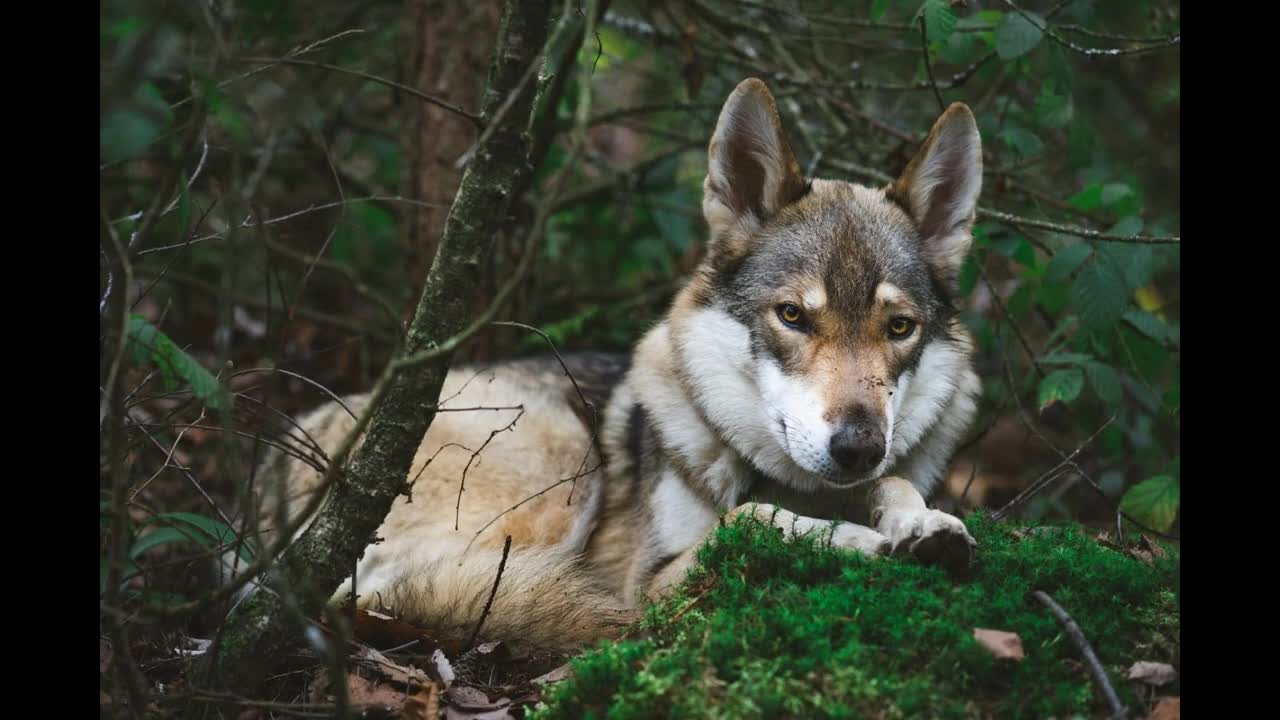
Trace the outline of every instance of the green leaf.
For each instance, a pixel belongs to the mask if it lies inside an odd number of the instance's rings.
[[[1054,253],[1047,266],[1045,279],[1051,283],[1062,283],[1091,256],[1093,250],[1092,246],[1082,242],[1063,247]]]
[[[1125,236],[1137,235],[1142,231],[1144,224],[1141,218],[1135,215],[1130,215],[1123,218],[1107,230],[1108,233]]]
[[[1038,286],[1036,301],[1049,315],[1055,315],[1069,303],[1070,287],[1063,284],[1043,283]]]
[[[1156,316],[1138,307],[1132,307],[1124,312],[1123,318],[1128,321],[1140,332],[1147,337],[1161,344],[1167,341],[1169,337],[1168,326]]]
[[[997,52],[1002,59],[1011,60],[1028,53],[1040,43],[1043,35],[1044,20],[1034,13],[1026,12],[1011,12],[1004,15],[996,29],[995,34]]]
[[[155,530],[144,535],[135,542],[129,551],[129,557],[136,560],[139,556],[156,547],[163,545],[197,542],[201,544],[207,544],[208,537],[202,532],[196,533],[189,529],[173,527],[163,527]]]
[[[1073,284],[1071,298],[1082,327],[1088,330],[1105,328],[1119,321],[1128,305],[1129,296],[1123,277],[1118,269],[1103,256],[1095,256],[1094,261],[1082,269]]]
[[[1026,238],[1018,235],[1005,235],[993,240],[991,244],[992,249],[1001,255],[1014,260],[1026,267],[1034,267],[1036,258],[1034,249]]]
[[[184,512],[174,512],[155,515],[144,522],[143,526],[155,523],[163,523],[167,527],[154,532],[159,533],[166,529],[178,531],[183,539],[212,547],[223,545],[229,545],[235,542],[236,538],[235,532],[223,522],[194,513]],[[252,549],[246,540],[241,546],[240,555],[246,562],[252,562],[253,554]],[[135,543],[135,548],[146,540],[149,534]]]
[[[1051,365],[1063,364],[1074,365],[1079,365],[1093,361],[1093,356],[1085,353],[1055,352],[1042,356],[1039,360],[1040,364]]]
[[[102,120],[100,128],[100,157],[103,163],[113,163],[140,157],[161,133],[161,127],[157,122],[143,113],[133,110],[122,108],[109,111]]]
[[[871,7],[870,14],[870,19],[873,21],[879,21],[885,14],[891,5],[893,0],[874,0]]]
[[[1086,167],[1093,160],[1096,143],[1096,137],[1089,125],[1078,117],[1075,122],[1071,123],[1068,130],[1069,157],[1073,167],[1079,169]]]
[[[1073,83],[1073,74],[1068,51],[1054,43],[1048,49],[1048,62],[1050,78],[1054,81],[1056,88],[1069,96]]]
[[[1136,213],[1140,208],[1141,200],[1136,190],[1130,185],[1123,183],[1108,183],[1103,187],[1100,199],[1103,207],[1109,211],[1119,215],[1130,215]]]
[[[104,555],[100,557],[100,595],[106,593],[110,566],[108,557]],[[122,587],[129,580],[140,573],[140,568],[131,561],[126,560],[125,566],[121,578]]]
[[[1109,406],[1116,406],[1121,401],[1123,394],[1121,383],[1119,376],[1115,370],[1109,366],[1098,362],[1090,362],[1085,364],[1085,370],[1091,385],[1101,401]]]
[[[1070,95],[1059,95],[1049,91],[1047,84],[1036,99],[1034,109],[1041,126],[1048,128],[1061,128],[1069,124],[1073,116],[1073,104]]]
[[[1012,315],[1016,318],[1022,318],[1031,310],[1034,298],[1034,293],[1032,288],[1026,285],[1022,285],[1016,289],[1007,301],[1007,308]]]
[[[1028,130],[1017,127],[1009,127],[1000,133],[999,138],[1012,150],[1022,158],[1029,158],[1037,155],[1043,150],[1043,143],[1036,135]]]
[[[980,42],[979,34],[971,32],[953,32],[941,47],[938,53],[938,58],[947,63],[958,65],[968,64],[978,57],[975,48]]]
[[[1084,376],[1081,370],[1077,368],[1055,370],[1042,379],[1039,386],[1038,395],[1039,408],[1043,409],[1055,402],[1069,403],[1078,397],[1084,385]]]
[[[143,364],[149,360],[160,370],[167,387],[176,388],[179,380],[184,381],[190,385],[194,394],[212,409],[219,410],[230,409],[231,396],[215,377],[188,354],[179,348],[163,333],[141,316],[134,315],[130,318],[128,334],[128,348],[136,363]]]
[[[930,42],[945,43],[954,31],[956,27],[957,19],[949,4],[948,0],[927,0],[922,7],[927,26],[927,35]]]
[[[976,285],[978,277],[978,265],[975,255],[971,254],[966,257],[959,274],[958,281],[959,291],[961,297],[967,297],[972,291]]]
[[[1161,532],[1167,532],[1172,526],[1177,513],[1180,501],[1180,482],[1172,477],[1165,475],[1150,478],[1134,486],[1127,491],[1121,500],[1120,509],[1141,523]]]
[[[1103,190],[1101,185],[1096,183],[1089,185],[1068,200],[1069,204],[1078,209],[1084,211],[1088,211],[1096,209],[1101,206],[1101,198]]]
[[[1108,246],[1106,252],[1121,270],[1128,288],[1133,291],[1148,285],[1152,280],[1154,272],[1154,252],[1152,246],[1144,244],[1113,244]]]

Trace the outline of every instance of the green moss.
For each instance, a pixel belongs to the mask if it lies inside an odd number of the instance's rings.
[[[1124,702],[1134,709],[1142,704],[1122,676],[1134,660],[1171,661],[1179,628],[1174,594],[1175,554],[1157,560],[1153,566],[1098,543],[1075,527],[1044,528],[1030,533],[974,515],[966,520],[980,547],[977,569],[967,580],[954,580],[938,569],[903,560],[875,560],[822,546],[809,539],[784,541],[778,532],[745,517],[719,530],[680,594],[650,609],[636,639],[605,644],[573,661],[575,676],[551,690],[533,717],[647,718],[652,717],[828,717],[1033,718],[1105,715],[1105,704],[1077,650],[1046,608],[1028,595],[1035,588],[1048,592],[1073,616],[1091,642]],[[973,640],[975,626],[1018,633],[1027,655],[1022,662],[998,661]]]

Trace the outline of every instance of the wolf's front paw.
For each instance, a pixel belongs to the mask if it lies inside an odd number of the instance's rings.
[[[848,522],[840,522],[834,526],[830,538],[831,545],[844,549],[855,550],[870,556],[878,556],[889,555],[892,548],[889,538],[874,529]]]
[[[974,561],[977,543],[968,532],[963,522],[954,516],[940,511],[927,509],[923,510],[903,510],[887,513],[880,524],[880,529],[889,539],[893,555],[911,554],[922,562],[941,565],[948,570],[963,570],[969,568]]]

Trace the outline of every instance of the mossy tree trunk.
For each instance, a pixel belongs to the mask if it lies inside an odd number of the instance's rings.
[[[231,611],[222,635],[196,676],[215,685],[251,695],[261,684],[269,665],[300,639],[300,618],[314,618],[361,557],[404,486],[413,457],[434,417],[434,405],[447,372],[450,352],[393,375],[374,408],[364,438],[307,531],[283,552],[265,579],[264,586]],[[531,176],[529,118],[537,83],[528,82],[484,139],[467,167],[449,213],[419,304],[406,335],[402,356],[430,350],[461,331],[473,318],[467,299],[475,296],[483,261],[514,200]],[[489,124],[540,53],[546,36],[550,0],[506,0],[482,104],[482,118]],[[289,587],[287,597],[273,588]]]

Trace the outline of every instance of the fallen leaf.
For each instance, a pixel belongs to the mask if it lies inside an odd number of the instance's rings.
[[[1142,533],[1138,542],[1132,547],[1128,549],[1128,553],[1132,556],[1144,562],[1149,565],[1153,565],[1157,559],[1162,559],[1168,555],[1165,549],[1146,535]]]
[[[435,720],[439,717],[440,701],[439,685],[432,684],[427,688],[421,689],[416,693],[406,699],[402,711],[402,719],[407,720]]]
[[[439,647],[448,653],[456,655],[461,649],[458,643],[438,640],[420,628],[397,619],[387,614],[366,609],[362,609],[352,612],[348,605],[344,610],[352,624],[352,631],[355,638],[367,645],[385,648],[398,648],[409,646],[415,653],[428,654]]]
[[[399,712],[403,706],[407,697],[404,691],[389,684],[379,682],[375,679],[362,677],[349,673],[346,677],[349,701],[351,705],[379,706],[389,713]]]
[[[998,630],[979,628],[974,628],[974,640],[998,659],[1005,659],[1020,661],[1025,658],[1021,639],[1017,634]]]
[[[1177,673],[1173,666],[1165,663],[1142,661],[1134,663],[1129,669],[1127,675],[1128,679],[1140,681],[1149,685],[1162,686],[1171,682],[1177,677]]]
[[[490,702],[486,694],[475,688],[458,686],[451,689],[446,693],[447,705],[445,713],[445,720],[506,720],[514,718],[510,713],[511,701],[506,696]]]
[[[1157,702],[1147,720],[1180,720],[1180,697],[1161,697]]]
[[[330,681],[330,674],[326,669],[320,668],[312,675],[311,680],[308,685],[307,694],[308,701],[313,704],[324,704],[327,700],[327,692]]]
[[[531,680],[530,682],[537,684],[545,684],[557,682],[567,679],[572,676],[572,668],[568,663],[552,670],[545,674]]]
[[[106,674],[109,670],[111,666],[112,654],[112,649],[110,643],[100,638],[100,674]]]
[[[384,679],[399,687],[403,687],[408,684],[424,687],[432,684],[432,678],[425,672],[411,665],[401,665],[390,660],[377,651],[371,648],[364,648],[353,656],[354,660],[362,667],[375,673]]]
[[[376,678],[368,678],[348,672],[345,677],[348,702],[362,717],[369,717],[375,714],[399,714],[405,705],[407,697],[404,686],[391,682],[381,682]],[[332,689],[331,672],[326,668],[320,668],[316,672],[309,690],[309,701],[315,703],[333,703],[336,699],[336,694]]]

